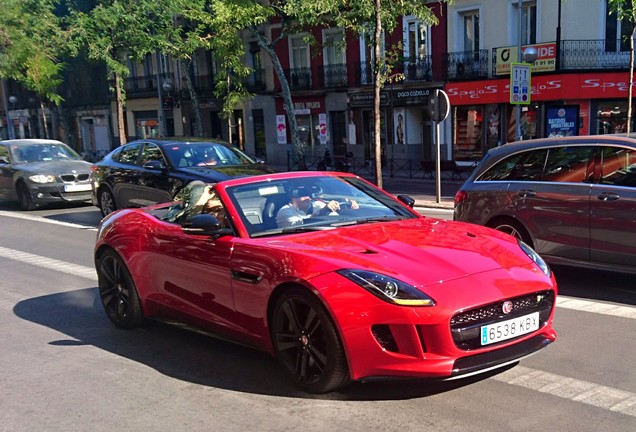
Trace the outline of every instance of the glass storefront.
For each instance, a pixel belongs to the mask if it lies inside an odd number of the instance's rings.
[[[627,101],[611,100],[609,101],[596,101],[593,105],[591,114],[595,117],[591,125],[593,134],[603,134],[622,133],[627,131]],[[634,119],[632,113],[632,122],[630,130],[634,132]]]

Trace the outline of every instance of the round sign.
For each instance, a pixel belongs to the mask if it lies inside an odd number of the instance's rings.
[[[448,96],[444,91],[439,89],[435,89],[431,96],[429,97],[428,102],[428,112],[430,117],[433,121],[438,123],[444,121],[448,117],[450,109],[450,104]]]

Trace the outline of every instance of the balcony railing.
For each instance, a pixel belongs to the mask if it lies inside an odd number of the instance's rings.
[[[292,68],[286,70],[285,73],[291,90],[304,90],[311,89],[312,83],[311,68]]]
[[[248,91],[253,92],[264,91],[266,88],[266,84],[264,78],[264,70],[260,69],[252,71],[249,76],[242,78],[243,85],[244,85]]]
[[[561,55],[560,62],[561,70],[605,70],[610,69],[621,70],[625,70],[629,69],[629,46],[626,47],[628,51],[621,51],[621,48],[625,49],[623,40],[563,40],[561,43]]]
[[[407,61],[403,62],[403,70],[405,77],[405,81],[430,81],[432,78],[432,60],[431,56],[423,56],[420,58],[414,59]]]
[[[456,81],[463,80],[473,80],[484,79],[488,77],[488,50],[474,50],[476,51],[451,52],[446,55],[447,65],[446,63],[447,79]]]
[[[333,88],[334,87],[348,87],[347,64],[333,64],[331,65],[324,65],[322,69],[322,77],[321,84],[325,87]]]
[[[157,94],[157,74],[152,74],[154,75],[135,77],[129,77],[124,79],[124,88],[128,96],[151,96]],[[160,75],[160,82],[170,81],[175,86],[173,74],[165,73]],[[111,85],[115,84],[111,80]]]

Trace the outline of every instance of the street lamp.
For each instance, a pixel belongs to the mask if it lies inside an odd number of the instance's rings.
[[[9,101],[12,105],[12,111],[15,107],[15,104],[17,101],[18,100],[17,97],[12,95],[13,96],[9,96]]]

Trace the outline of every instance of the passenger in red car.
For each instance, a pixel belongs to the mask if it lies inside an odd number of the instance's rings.
[[[316,197],[318,188],[309,186],[302,186],[291,189],[289,194],[290,202],[279,209],[276,217],[276,221],[279,228],[283,228],[303,224],[305,220],[309,219],[315,216],[324,216],[333,213],[337,213],[340,209],[340,203],[334,200],[326,202]],[[351,208],[355,209],[359,208],[358,204],[352,200],[349,203]]]

